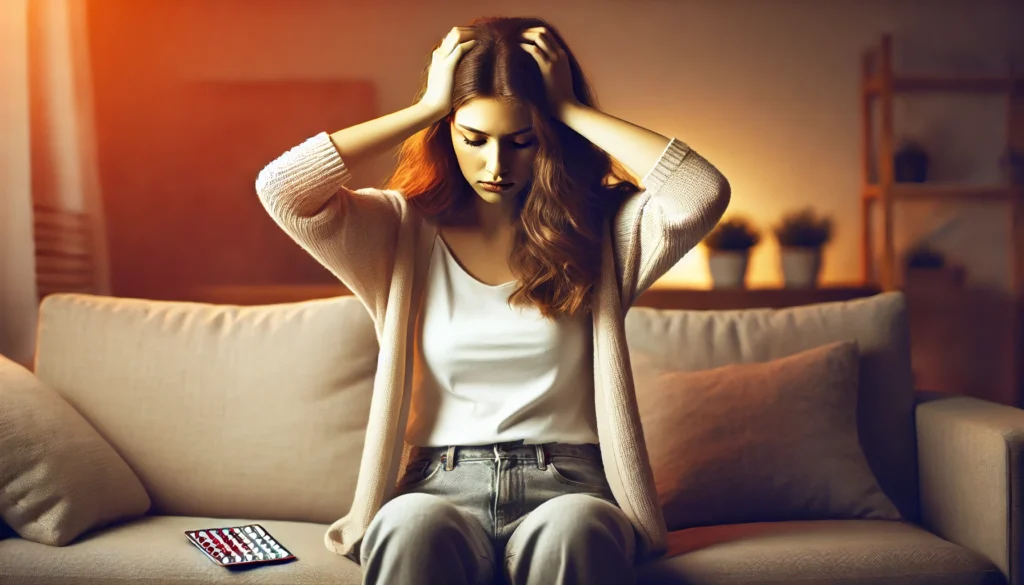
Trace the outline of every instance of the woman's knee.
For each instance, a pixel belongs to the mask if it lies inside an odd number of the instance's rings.
[[[408,493],[393,498],[382,506],[369,525],[364,539],[372,541],[382,536],[418,541],[422,539],[428,539],[436,533],[452,529],[459,519],[458,511],[451,503],[437,496],[420,493]]]
[[[530,513],[512,535],[505,552],[504,571],[507,581],[513,585],[531,585],[543,583],[582,582],[594,585],[613,584],[620,585],[634,583],[633,564],[635,549],[635,537],[631,524],[620,509],[605,500],[581,494],[567,494],[549,500]]]
[[[471,584],[488,583],[494,574],[493,551],[484,529],[446,500],[437,496],[419,493],[409,493],[398,496],[383,505],[370,524],[361,544],[360,557],[366,583],[462,583]]]
[[[364,561],[373,555],[376,549],[385,548],[408,551],[415,549],[427,554],[446,555],[452,554],[459,555],[466,549],[479,556],[490,557],[490,544],[482,527],[474,524],[474,520],[461,513],[458,508],[443,498],[434,495],[419,493],[407,493],[394,498],[381,507],[368,527],[361,546],[360,556]]]
[[[566,494],[547,501],[536,509],[533,514],[537,516],[546,523],[563,530],[577,530],[603,526],[612,526],[623,529],[631,526],[621,509],[605,500],[585,494]]]
[[[525,534],[514,535],[513,539],[519,542],[544,543],[545,550],[558,543],[589,543],[603,550],[613,549],[632,560],[635,550],[635,534],[631,524],[621,509],[603,499],[581,494],[567,494],[549,500],[533,511],[516,531]]]

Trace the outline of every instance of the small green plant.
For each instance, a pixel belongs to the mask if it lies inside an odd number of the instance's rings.
[[[784,215],[773,231],[781,247],[819,248],[831,240],[833,228],[832,218],[817,215],[810,207]]]
[[[907,254],[905,260],[907,269],[939,269],[945,267],[945,257],[942,253],[926,244],[921,244],[910,249]]]
[[[711,251],[747,251],[759,243],[761,238],[760,234],[745,218],[735,217],[726,220],[720,221],[704,239],[704,243]]]

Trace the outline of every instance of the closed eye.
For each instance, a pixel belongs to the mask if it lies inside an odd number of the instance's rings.
[[[480,147],[487,141],[483,140],[477,141],[472,141],[463,137],[463,142],[470,146],[475,147]],[[525,143],[518,143],[514,142],[510,143],[514,147],[519,149],[523,149],[532,146],[533,141]]]

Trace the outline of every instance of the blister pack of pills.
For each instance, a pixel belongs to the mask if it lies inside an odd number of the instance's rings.
[[[232,567],[280,562],[297,559],[294,555],[286,549],[260,525],[253,524],[244,526],[215,528],[185,531],[187,538],[213,561],[222,566]]]

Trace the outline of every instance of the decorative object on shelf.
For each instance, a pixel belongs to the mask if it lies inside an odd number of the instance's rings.
[[[908,302],[916,366],[922,383],[936,389],[970,388],[972,392],[1004,396],[1007,403],[1024,404],[1024,339],[1020,326],[1024,304],[1024,185],[1013,183],[1014,159],[1019,170],[1024,144],[1024,73],[1012,58],[1001,71],[981,68],[946,74],[894,70],[893,36],[885,34],[862,53],[859,92],[861,197],[860,202],[861,284],[886,290],[908,289],[903,256],[896,246],[896,233],[901,230],[903,204],[913,202],[932,202],[943,207],[999,204],[1005,213],[1008,236],[994,254],[1005,256],[1010,286],[1008,291],[973,286],[968,278],[960,288],[945,288],[932,295],[931,288],[916,288]],[[959,125],[966,113],[959,107],[936,109],[925,107],[923,101],[942,95],[984,96],[1002,102],[1004,130],[996,147],[994,159],[1003,159],[1001,180],[995,185],[937,182],[935,164],[929,169],[932,179],[923,183],[899,183],[893,167],[901,133],[906,132],[895,112],[905,103],[912,118],[922,115],[930,116],[929,128]],[[961,282],[974,270],[970,254],[964,256],[963,265],[930,272],[915,269],[909,280],[915,287],[930,277]],[[981,143],[959,146],[965,148],[985,148]],[[994,330],[981,336],[976,333],[990,327]],[[990,160],[996,166],[1002,161]]]
[[[880,42],[862,52],[859,90],[861,198],[860,229],[862,283],[886,290],[895,290],[904,270],[895,243],[900,204],[904,201],[928,201],[967,204],[994,202],[1005,204],[1009,217],[1010,232],[1005,253],[1012,271],[1010,278],[1013,296],[1024,301],[1024,201],[1022,158],[1024,151],[1024,75],[1012,58],[1001,71],[982,71],[942,74],[895,71],[893,40],[891,34],[882,34]],[[958,184],[936,181],[935,165],[922,165],[921,144],[911,142],[911,135],[900,128],[896,114],[898,99],[914,96],[937,96],[942,94],[985,95],[1004,101],[1005,144],[994,163],[1002,163],[1002,180],[997,184]],[[933,127],[944,125],[943,118],[957,120],[962,113],[954,109],[945,114],[937,114]],[[1024,388],[1024,368],[1019,368],[1021,387]]]
[[[1024,152],[1009,148],[1001,160],[1001,165],[1005,180],[1008,184],[1015,185],[1024,185]]]
[[[964,267],[949,264],[945,255],[927,244],[919,244],[909,249],[905,256],[904,287],[913,290],[927,290],[957,288],[962,288],[965,280]]]
[[[714,229],[705,237],[704,243],[708,250],[709,269],[712,279],[714,288],[745,288],[745,282],[750,250],[760,242],[761,235],[746,218],[736,216],[718,223]]]
[[[822,260],[822,247],[832,239],[833,223],[831,218],[817,215],[810,207],[784,215],[780,222],[773,230],[781,250],[781,264],[786,288],[813,288],[817,286]]]
[[[928,179],[929,157],[926,151],[919,143],[912,141],[906,141],[894,156],[894,181],[901,182],[923,183]]]

